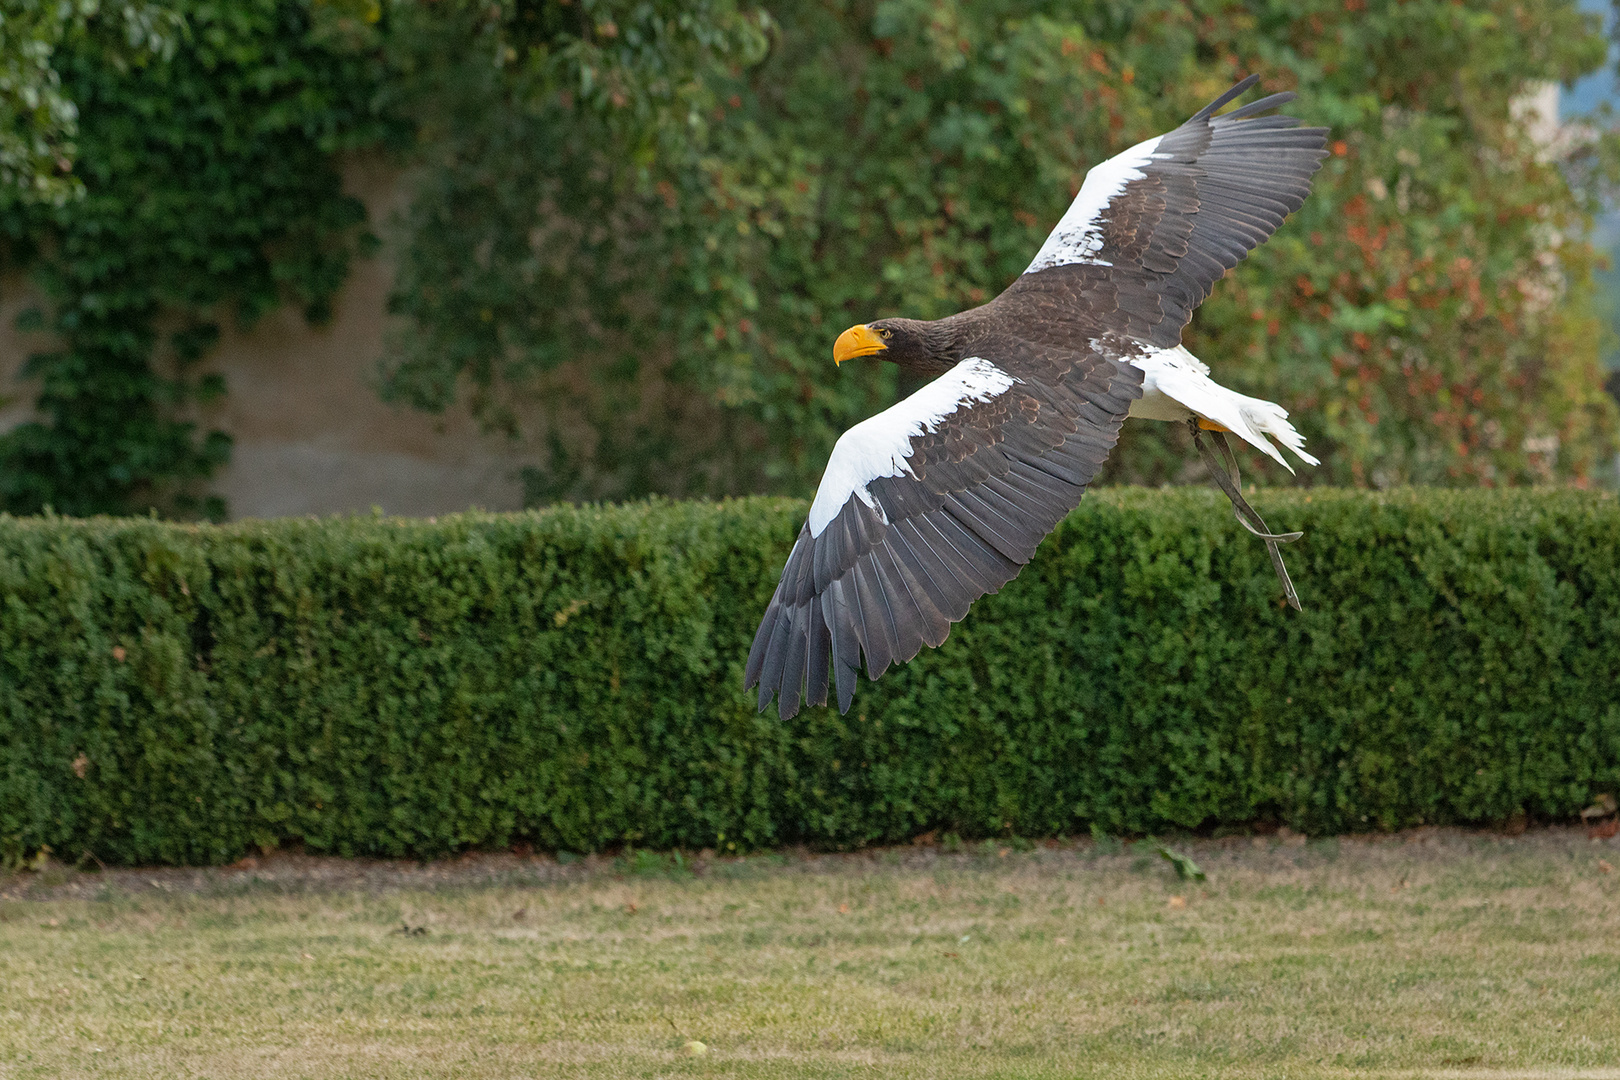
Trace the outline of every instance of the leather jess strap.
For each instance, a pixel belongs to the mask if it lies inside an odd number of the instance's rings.
[[[1237,462],[1225,434],[1214,440],[1220,459],[1211,450],[1205,439],[1205,433],[1194,418],[1187,420],[1194,443],[1215,484],[1230,499],[1236,520],[1247,530],[1264,541],[1288,603],[1296,610],[1303,609],[1280,554],[1279,544],[1296,542],[1303,536],[1303,532],[1272,533],[1261,517],[1243,498]]]

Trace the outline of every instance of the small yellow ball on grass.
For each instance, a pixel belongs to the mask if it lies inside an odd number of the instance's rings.
[[[680,1052],[682,1056],[691,1057],[695,1057],[705,1055],[709,1049],[703,1042],[695,1040],[690,1040],[682,1045]]]

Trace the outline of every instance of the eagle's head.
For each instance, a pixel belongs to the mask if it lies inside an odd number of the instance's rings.
[[[949,369],[961,358],[952,355],[952,336],[940,323],[901,318],[888,318],[850,327],[837,337],[833,350],[835,363],[840,364],[851,359],[872,356],[895,363],[904,370],[925,374],[936,374]]]

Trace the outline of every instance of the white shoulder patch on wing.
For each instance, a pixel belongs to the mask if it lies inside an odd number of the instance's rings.
[[[1032,273],[1055,266],[1079,263],[1105,264],[1094,256],[1102,247],[1100,219],[1110,200],[1122,192],[1129,181],[1145,177],[1143,169],[1150,163],[1163,136],[1158,136],[1130,148],[1094,167],[1089,171],[1077,196],[1044,243],[1025,273]]]
[[[877,478],[912,474],[907,460],[913,452],[912,439],[935,430],[940,422],[967,404],[988,402],[1019,381],[984,358],[970,357],[895,405],[853,426],[840,437],[831,455],[807,519],[812,536],[819,536],[852,496],[858,496],[869,506],[875,505],[866,485]]]

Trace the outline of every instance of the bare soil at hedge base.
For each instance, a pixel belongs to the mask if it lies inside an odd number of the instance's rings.
[[[947,850],[932,833],[906,846],[870,848],[848,853],[819,853],[800,847],[772,853],[725,857],[708,850],[676,856],[645,853],[579,855],[512,852],[471,852],[436,860],[349,858],[276,851],[223,867],[71,868],[53,860],[40,872],[0,873],[0,900],[89,900],[147,893],[196,896],[259,890],[273,893],[431,891],[534,886],[587,881],[601,876],[738,875],[769,869],[778,873],[858,873],[875,864],[916,870],[1018,855],[1057,867],[1075,858],[1106,872],[1111,858],[1134,864],[1153,850],[1154,842],[1097,842],[1089,838],[971,841]],[[1301,869],[1339,856],[1344,846],[1354,847],[1372,871],[1436,859],[1451,860],[1470,851],[1517,849],[1518,853],[1573,854],[1589,849],[1595,858],[1620,868],[1620,838],[1586,826],[1533,828],[1520,833],[1429,826],[1395,833],[1370,833],[1312,840],[1284,828],[1271,833],[1213,839],[1177,838],[1170,844],[1209,870],[1237,864],[1253,870]]]

